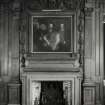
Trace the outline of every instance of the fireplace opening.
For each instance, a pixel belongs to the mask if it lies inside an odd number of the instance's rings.
[[[40,101],[41,99],[40,103],[41,101],[40,105],[64,105],[63,90],[63,83],[61,82],[54,82],[56,81],[51,82],[47,81],[48,82],[43,81],[45,82],[42,82],[41,89],[41,97]]]
[[[72,105],[71,94],[72,96],[71,92],[72,94],[71,85],[71,81],[33,81],[32,84],[32,105]]]

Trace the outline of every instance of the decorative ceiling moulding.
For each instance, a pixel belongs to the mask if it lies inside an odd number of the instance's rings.
[[[26,8],[32,11],[63,11],[74,10],[78,9],[79,6],[81,1],[85,1],[83,0],[26,0],[28,1],[24,0],[23,3],[24,1],[25,8]]]

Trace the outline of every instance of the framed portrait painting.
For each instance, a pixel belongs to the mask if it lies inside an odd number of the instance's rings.
[[[46,14],[48,15],[36,15],[32,16],[31,21],[32,40],[31,47],[31,52],[34,53],[72,53],[73,51],[74,45],[73,41],[74,43],[74,19],[72,15],[50,15]]]

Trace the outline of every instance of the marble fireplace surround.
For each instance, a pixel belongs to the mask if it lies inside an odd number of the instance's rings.
[[[67,104],[70,105],[81,105],[81,86],[82,76],[80,72],[80,71],[77,70],[76,72],[75,69],[73,73],[73,68],[71,71],[67,71],[63,72],[64,71],[60,71],[56,72],[58,71],[52,72],[54,71],[47,72],[41,71],[39,73],[37,69],[37,71],[33,70],[35,71],[29,70],[24,70],[24,73],[22,75],[22,105],[32,105],[32,81],[62,81],[64,82],[71,81],[70,88],[72,91],[71,90],[71,95],[70,100],[72,100],[72,103]]]

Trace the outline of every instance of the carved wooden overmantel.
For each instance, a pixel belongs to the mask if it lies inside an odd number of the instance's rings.
[[[29,62],[31,58],[33,62],[33,60],[38,60],[38,54],[34,54],[30,52],[30,35],[31,37],[30,28],[30,18],[33,14],[33,16],[37,14],[42,14],[46,15],[50,14],[50,15],[54,14],[55,15],[59,15],[61,14],[65,16],[67,14],[71,14],[71,13],[75,14],[75,18],[74,35],[74,39],[73,41],[75,49],[74,50],[69,56],[65,56],[65,54],[58,54],[58,56],[55,55],[57,54],[50,54],[46,56],[46,54],[42,55],[41,53],[40,55],[39,60],[43,60],[47,58],[47,59],[52,60],[58,60],[58,61],[62,60],[63,61],[64,59],[64,62],[67,61],[69,62],[71,58],[71,61],[76,61],[77,65],[81,66],[82,64],[83,66],[83,60],[84,48],[83,44],[84,45],[84,12],[83,7],[84,9],[84,0],[79,0],[81,1],[75,0],[64,0],[66,1],[60,0],[54,0],[50,1],[50,0],[44,2],[40,0],[39,1],[35,0],[31,0],[31,2],[22,2],[23,7],[21,8],[20,17],[20,50],[20,59],[21,64],[23,67],[27,65],[28,64],[27,61],[29,58]],[[60,6],[61,4],[62,6],[62,7]],[[50,6],[51,5],[53,6]],[[74,63],[75,65],[75,62]]]

